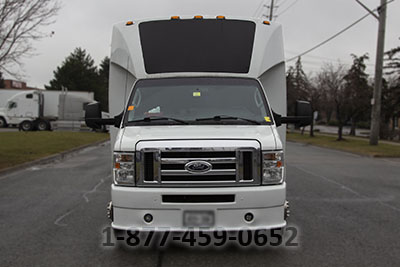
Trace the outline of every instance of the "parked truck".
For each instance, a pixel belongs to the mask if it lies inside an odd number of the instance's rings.
[[[14,95],[6,101],[6,106],[0,109],[0,127],[14,126],[18,126],[21,130],[26,131],[38,130],[43,131],[51,129],[51,122],[59,120],[74,121],[80,121],[84,120],[84,110],[85,106],[93,101],[93,93],[90,93],[86,96],[81,96],[65,92],[34,90],[27,90]]]
[[[95,128],[105,124],[111,125],[112,163],[113,183],[111,187],[111,201],[108,207],[108,214],[113,228],[119,230],[142,229],[149,227],[179,231],[198,228],[236,230],[244,228],[253,229],[272,229],[285,227],[289,211],[286,195],[285,148],[286,138],[286,128],[281,124],[290,123],[305,125],[311,123],[311,108],[308,102],[298,102],[296,117],[286,117],[286,84],[282,29],[280,25],[257,19],[202,16],[174,17],[154,20],[148,19],[118,24],[113,28],[109,92],[110,114],[115,117],[111,119],[100,119],[99,104],[89,105],[86,111],[86,124]]]

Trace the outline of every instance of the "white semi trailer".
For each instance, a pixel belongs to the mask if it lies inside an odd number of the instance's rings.
[[[86,105],[94,101],[92,93],[79,92],[79,95],[71,93],[56,91],[27,90],[18,93],[9,98],[6,103],[5,107],[0,108],[0,127],[14,126],[18,126],[25,131],[38,130],[42,131],[51,129],[51,122],[56,120],[77,121],[82,121],[84,118],[84,109]]]
[[[111,201],[107,210],[114,229],[125,230],[153,227],[158,230],[182,231],[199,227],[205,227],[210,230],[221,229],[229,230],[250,229],[268,229],[285,227],[289,209],[286,199],[285,158],[286,127],[282,123],[298,123],[304,125],[310,123],[311,113],[310,104],[299,101],[297,117],[287,117],[285,69],[282,30],[280,25],[256,19],[228,17],[187,16],[151,20],[132,21],[115,25],[113,29],[109,93],[110,113],[116,118],[105,120],[100,118],[99,104],[87,106],[86,123],[93,128],[106,124],[111,125],[113,183],[111,187]]]

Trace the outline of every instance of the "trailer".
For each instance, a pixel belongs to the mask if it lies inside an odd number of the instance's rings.
[[[38,130],[42,131],[51,129],[51,122],[59,120],[76,121],[80,121],[84,120],[84,109],[86,105],[94,101],[94,97],[93,93],[85,92],[72,92],[74,93],[57,91],[33,90],[26,90],[18,93],[10,97],[6,102],[6,106],[0,109],[0,127],[15,126],[20,127],[21,130],[26,131]]]

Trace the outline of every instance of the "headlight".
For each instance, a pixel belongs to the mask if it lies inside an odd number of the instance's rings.
[[[280,152],[263,152],[263,169],[262,184],[265,185],[271,185],[282,184],[284,179],[284,155],[282,151],[278,151]]]
[[[135,162],[134,158],[134,154],[120,153],[115,153],[114,156],[114,165],[113,169],[114,183],[117,185],[134,186],[135,184],[135,170],[134,166]]]

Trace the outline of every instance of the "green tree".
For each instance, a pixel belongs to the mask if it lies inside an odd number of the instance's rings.
[[[307,99],[307,93],[309,86],[310,88],[310,83],[306,74],[304,73],[300,57],[299,57],[294,67],[290,66],[286,74],[287,90],[288,95],[287,99],[288,103],[288,115],[295,116],[295,108],[297,100],[303,100]]]
[[[99,86],[99,79],[96,67],[92,58],[84,49],[80,48],[76,48],[63,62],[54,72],[54,78],[50,81],[50,85],[44,87],[48,90],[60,90],[64,87],[70,91],[86,91],[95,92]]]
[[[395,74],[400,75],[400,47],[398,47],[385,52],[385,61],[386,63],[384,67],[387,71],[386,74],[389,75]]]
[[[291,66],[288,70],[286,75],[288,98],[288,115],[295,116],[296,100],[306,100],[310,102],[312,107],[312,109],[314,112],[317,108],[318,101],[320,97],[319,90],[313,86],[311,82],[305,73],[303,69],[301,61],[301,57],[299,57],[294,67]],[[314,136],[314,127],[313,120],[310,129],[310,136]]]
[[[366,68],[365,61],[369,59],[368,53],[358,57],[352,53],[353,61],[352,65],[344,77],[345,83],[345,89],[346,103],[344,111],[348,114],[344,116],[351,121],[351,129],[350,134],[355,136],[356,126],[358,121],[365,120],[369,120],[370,116],[370,100],[372,97],[372,90],[368,83],[368,74],[365,72]]]
[[[381,114],[380,137],[383,139],[391,139],[395,136],[395,131],[394,124],[392,124],[392,128],[390,128],[390,122],[396,120],[400,115],[400,76],[388,82],[384,79],[382,90],[382,110]]]
[[[101,104],[102,110],[107,111],[108,111],[108,93],[109,79],[110,63],[110,59],[109,57],[105,57],[100,64],[100,67],[98,72],[100,85],[99,87],[98,94],[98,99],[97,99]]]
[[[390,128],[390,121],[394,122],[400,115],[400,46],[390,50],[385,53],[385,67],[387,78],[387,80],[384,80],[382,91],[382,104],[380,137],[385,139],[388,138],[390,139],[395,136],[395,132],[394,123],[392,124],[392,128]]]

